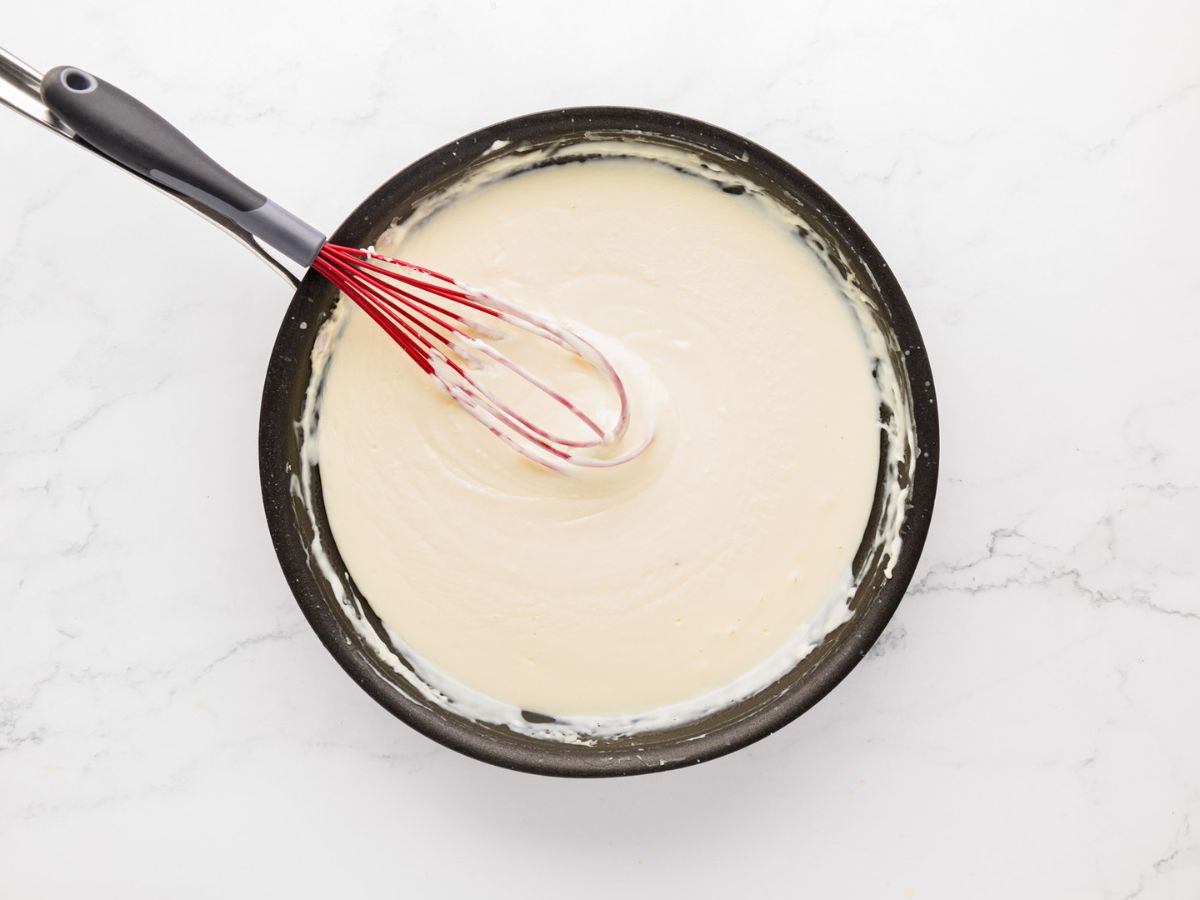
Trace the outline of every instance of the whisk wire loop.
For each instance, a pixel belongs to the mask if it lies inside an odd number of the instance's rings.
[[[595,454],[596,448],[615,445],[624,438],[630,422],[630,403],[626,387],[613,365],[591,342],[558,322],[464,285],[439,272],[369,251],[326,243],[312,263],[312,268],[334,284],[392,338],[400,347],[458,405],[512,449],[531,460],[556,471],[568,471],[570,467],[613,467],[637,458],[653,440],[652,427],[639,444],[617,455]],[[546,340],[587,363],[609,384],[619,402],[616,418],[607,428],[599,425],[593,416],[541,377],[492,344],[505,336],[502,330],[487,323],[494,321]],[[485,367],[487,360],[497,364],[524,381],[572,416],[590,435],[569,438],[533,421],[466,370]]]

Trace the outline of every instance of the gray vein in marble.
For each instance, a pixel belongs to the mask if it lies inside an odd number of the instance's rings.
[[[1138,877],[1138,883],[1134,890],[1124,895],[1120,900],[1135,900],[1162,875],[1170,871],[1181,858],[1194,858],[1196,862],[1200,862],[1200,844],[1191,838],[1191,822],[1190,815],[1185,815],[1176,836],[1167,852],[1151,863]]]
[[[132,399],[144,397],[154,393],[163,387],[172,377],[168,374],[157,379],[147,388],[119,393],[99,401],[72,420],[56,428],[53,432],[42,435],[42,439],[49,438],[50,442],[32,446],[28,433],[22,433],[19,438],[24,446],[14,448],[6,448],[0,445],[0,457],[9,456],[23,456],[58,453],[72,439],[98,418],[120,404]],[[48,491],[51,480],[46,481]]]
[[[1085,582],[1087,576],[1078,566],[1069,564],[1070,552],[1033,541],[1012,526],[993,529],[981,554],[966,561],[937,563],[926,569],[924,574],[909,590],[914,595],[943,591],[955,591],[971,595],[999,591],[1012,587],[1061,586],[1084,598],[1093,606],[1115,605],[1200,622],[1200,612],[1168,607],[1155,602],[1147,591],[1137,588],[1119,593],[1089,587]],[[1013,560],[1018,564],[1015,570],[996,578],[987,579],[979,573],[985,565],[999,560]],[[1028,552],[1022,552],[1021,546],[1034,547],[1057,558],[1050,564],[1035,561]],[[1119,512],[1103,517],[1099,524],[1111,523]],[[1016,550],[1004,549],[1009,542],[1018,545]]]
[[[228,650],[196,671],[185,687],[189,688],[194,687],[214,670],[231,659],[252,648],[265,644],[291,640],[303,631],[300,626],[290,626],[273,631],[255,635],[239,640]],[[178,693],[183,687],[172,688],[171,694]]]
[[[1093,160],[1100,159],[1108,155],[1138,127],[1146,122],[1174,109],[1194,97],[1200,97],[1200,82],[1193,82],[1180,87],[1158,102],[1138,109],[1123,123],[1109,139],[1086,147],[1086,155]]]

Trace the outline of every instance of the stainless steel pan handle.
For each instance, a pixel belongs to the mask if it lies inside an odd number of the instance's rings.
[[[0,47],[0,103],[67,138],[74,140],[75,135],[59,118],[43,104],[40,93],[42,74]]]
[[[41,90],[43,74],[0,47],[0,103],[71,141],[79,147],[123,170],[139,180],[180,203],[229,234],[274,270],[294,288],[298,287],[299,279],[283,261],[244,228],[226,216],[174,191],[101,153],[79,138],[56,114],[46,107],[41,98]]]

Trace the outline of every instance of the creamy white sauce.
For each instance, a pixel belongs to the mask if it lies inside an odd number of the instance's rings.
[[[428,202],[381,238],[378,250],[447,272],[580,329],[610,357],[634,396],[634,434],[654,423],[657,438],[642,458],[620,468],[565,476],[542,469],[510,452],[437,390],[373,323],[344,299],[318,336],[305,423],[304,454],[320,468],[325,508],[342,558],[412,672],[365,622],[318,542],[311,553],[375,652],[431,699],[466,715],[540,737],[573,740],[666,727],[735,702],[779,678],[848,616],[852,558],[864,536],[877,482],[881,401],[889,411],[888,491],[875,544],[895,560],[905,497],[898,477],[908,436],[907,401],[863,292],[831,266],[826,247],[799,239],[796,219],[747,183],[738,196],[717,189],[738,180],[682,152],[621,142],[597,142],[557,151],[612,157],[512,174],[548,153],[484,162],[472,178]],[[547,357],[548,376],[598,405],[606,401],[584,371]],[[311,507],[311,470],[304,467],[295,489]],[[521,709],[555,717],[552,723],[527,722]]]

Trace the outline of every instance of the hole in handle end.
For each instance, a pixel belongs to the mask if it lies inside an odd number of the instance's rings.
[[[63,85],[69,90],[76,93],[87,93],[95,90],[98,84],[97,79],[89,73],[75,68],[64,68],[59,75]]]

